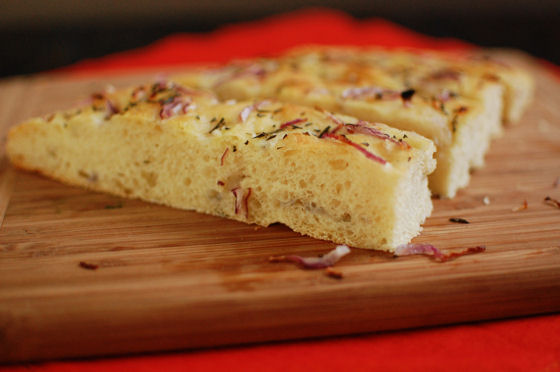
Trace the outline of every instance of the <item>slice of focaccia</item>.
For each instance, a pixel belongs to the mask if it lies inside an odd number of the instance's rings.
[[[433,193],[446,197],[453,197],[458,189],[467,185],[469,178],[469,169],[481,166],[492,137],[500,133],[501,97],[502,87],[492,81],[483,81],[481,88],[488,99],[484,101],[462,96],[443,89],[436,94],[431,91],[409,86],[397,76],[366,64],[311,57],[307,58],[293,58],[244,62],[229,65],[221,69],[194,71],[178,76],[177,80],[185,84],[214,91],[223,99],[245,99],[257,97],[273,98],[351,115],[363,120],[374,122],[379,121],[404,130],[414,131],[434,141],[438,149],[436,155],[438,166],[430,178],[430,187]]]
[[[505,123],[517,123],[530,103],[534,94],[534,81],[529,73],[525,70],[479,52],[463,53],[446,53],[431,51],[404,49],[391,50],[375,48],[328,47],[307,46],[298,48],[288,52],[287,56],[296,60],[321,60],[358,63],[384,71],[409,86],[436,94],[444,90],[467,97],[480,100],[488,104],[488,94],[485,90],[490,86],[487,82],[493,82],[502,86],[504,91],[502,118]]]
[[[91,106],[33,119],[14,127],[9,133],[7,149],[11,161],[18,167],[39,172],[67,183],[114,194],[264,225],[280,222],[303,234],[363,248],[393,250],[419,233],[422,223],[433,209],[426,177],[435,167],[433,143],[420,135],[312,108],[270,101],[220,102],[210,94],[189,89],[172,82],[162,82],[113,93],[95,94]]]

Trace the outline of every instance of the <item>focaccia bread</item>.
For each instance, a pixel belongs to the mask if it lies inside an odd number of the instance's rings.
[[[220,102],[211,94],[193,90],[169,81],[111,93],[95,94],[91,105],[27,121],[13,128],[8,135],[7,151],[12,163],[19,167],[38,172],[61,181],[95,190],[225,217],[266,226],[278,221],[300,233],[357,247],[393,250],[419,233],[423,222],[433,209],[426,177],[435,167],[433,143],[420,135],[331,113],[323,110],[271,101]]]
[[[484,156],[492,138],[501,132],[502,86],[493,81],[484,80],[479,87],[485,100],[464,97],[443,90],[436,95],[423,89],[412,88],[399,79],[383,70],[359,63],[311,58],[264,59],[231,64],[220,69],[195,70],[176,77],[183,84],[214,91],[223,99],[274,98],[288,102],[308,105],[346,114],[371,122],[379,121],[404,130],[414,131],[434,141],[437,147],[436,156],[438,167],[430,177],[430,187],[433,193],[452,198],[460,188],[467,185],[470,177],[469,170],[484,165]]]
[[[531,75],[523,69],[477,51],[466,53],[446,53],[431,51],[408,49],[394,49],[343,47],[306,46],[293,49],[287,53],[286,57],[299,61],[313,61],[317,60],[336,61],[346,63],[357,63],[381,70],[408,86],[412,86],[436,95],[445,90],[452,94],[456,94],[474,99],[485,101],[487,94],[484,88],[490,80],[500,85],[504,88],[502,119],[504,123],[513,124],[518,123],[534,96],[535,83]]]

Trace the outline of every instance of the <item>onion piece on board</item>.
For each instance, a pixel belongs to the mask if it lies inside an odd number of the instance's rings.
[[[337,247],[326,254],[320,257],[302,257],[297,255],[277,256],[273,256],[269,258],[269,262],[293,262],[299,265],[303,268],[308,269],[321,269],[326,268],[332,266],[342,258],[350,252],[350,248],[346,245],[338,245]]]

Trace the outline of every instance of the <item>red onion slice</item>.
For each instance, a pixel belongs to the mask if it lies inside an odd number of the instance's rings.
[[[109,119],[114,115],[119,113],[120,111],[119,109],[110,99],[106,98],[106,107],[107,113],[105,119]]]
[[[243,192],[241,188],[239,187],[237,187],[231,190],[235,198],[235,203],[234,210],[236,215],[239,214],[240,211],[242,207],[242,194]]]
[[[355,87],[353,88],[348,88],[342,92],[342,98],[353,98],[353,99],[357,98],[370,97],[381,97],[382,93],[383,93],[383,89],[376,87]]]
[[[324,112],[327,116],[330,119],[337,125],[330,133],[334,134],[339,130],[345,126],[344,122],[337,117],[332,113],[328,111],[318,108],[320,110]]]
[[[385,89],[378,87],[356,87],[354,88],[348,88],[342,92],[342,98],[360,99],[365,98],[374,98],[384,100],[392,100],[397,99],[401,97],[401,93],[393,90]]]
[[[146,97],[146,87],[144,86],[138,86],[138,87],[134,89],[131,95],[134,100],[138,100],[142,99]]]
[[[253,76],[259,79],[261,79],[265,77],[268,71],[262,66],[257,63],[254,63],[247,66],[244,66],[235,71],[231,72],[227,75],[220,79],[214,84],[213,88],[216,88],[230,81],[248,76]]]
[[[191,101],[185,101],[185,98],[180,96],[175,96],[171,101],[166,103],[162,105],[160,112],[160,119],[167,119],[180,113],[186,114],[190,105],[191,105]]]
[[[444,262],[464,255],[477,253],[484,252],[487,248],[484,246],[479,246],[468,248],[460,252],[456,252],[446,253],[441,250],[430,244],[425,244],[412,243],[408,244],[404,244],[397,247],[394,253],[395,256],[403,256],[420,254],[430,256],[435,260],[439,262]]]
[[[269,258],[269,262],[293,262],[299,265],[303,268],[308,269],[321,269],[326,268],[332,266],[341,259],[341,258],[350,253],[350,248],[346,245],[338,245],[337,247],[326,254],[320,257],[302,257],[297,255],[277,256],[273,256]]]
[[[348,139],[345,136],[341,135],[335,134],[331,133],[325,133],[322,138],[331,138],[339,141],[349,145],[357,149],[361,152],[368,158],[375,161],[380,163],[381,164],[386,164],[387,162],[386,160],[370,152],[358,144]]]
[[[447,89],[443,89],[439,95],[438,94],[437,99],[444,103],[451,99],[452,97],[452,93],[451,91]]]
[[[251,105],[250,105],[246,107],[240,112],[239,117],[242,123],[246,121],[253,110],[260,110],[262,106],[266,106],[272,102],[268,100],[264,100]]]
[[[403,148],[410,149],[411,147],[407,142],[403,141],[398,141],[393,138],[388,134],[382,132],[375,128],[368,126],[369,123],[365,121],[360,120],[355,124],[346,124],[346,128],[349,133],[354,133],[352,132],[368,135],[385,140],[389,141],[398,145]]]
[[[246,218],[249,216],[248,200],[252,192],[252,188],[248,188],[246,194],[241,187],[236,187],[231,190],[235,198],[235,214],[242,214]]]
[[[324,112],[327,116],[329,118],[336,124],[341,126],[344,125],[343,121],[341,120],[332,113],[327,111],[324,111]]]
[[[162,80],[155,83],[151,86],[151,92],[149,98],[152,99],[158,94],[168,89],[168,85],[167,82]]]
[[[114,103],[109,99],[105,93],[99,93],[99,92],[91,95],[91,102],[93,103],[94,107],[99,107],[98,105],[104,103],[105,107],[106,117],[105,115],[105,120],[106,120],[110,119],[113,115],[117,114],[121,111],[120,110],[115,103]]]
[[[228,153],[229,153],[229,146],[224,152],[221,157],[220,161],[220,165],[223,166]]]
[[[308,119],[304,118],[298,118],[284,123],[280,125],[280,129],[284,129],[284,128],[298,124],[306,121]]]
[[[254,108],[257,110],[261,110],[263,106],[266,106],[271,104],[273,102],[270,100],[262,100],[264,101],[260,101],[256,103],[255,102]]]
[[[252,111],[254,110],[255,106],[256,105],[251,105],[246,107],[240,112],[239,117],[241,121],[242,122],[244,123],[248,118]]]

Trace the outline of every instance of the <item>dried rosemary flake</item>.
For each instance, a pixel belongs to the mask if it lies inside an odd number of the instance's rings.
[[[455,134],[457,127],[458,121],[458,117],[459,116],[455,115],[452,120],[451,125],[452,123],[452,130]]]
[[[330,129],[330,126],[326,126],[328,127],[324,128],[318,136],[318,138],[322,138]]]
[[[209,131],[209,134],[213,132],[215,130],[219,128],[225,124],[225,119],[222,117],[218,123]],[[216,118],[212,119],[215,121],[214,119]]]

